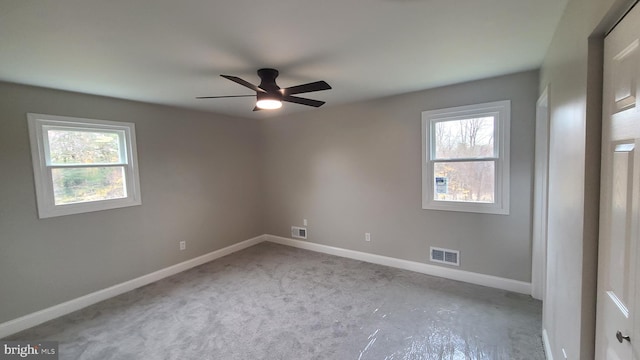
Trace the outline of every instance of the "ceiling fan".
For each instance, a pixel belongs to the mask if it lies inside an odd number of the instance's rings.
[[[281,88],[277,85],[275,80],[279,74],[278,70],[269,68],[263,68],[256,71],[261,80],[260,86],[254,85],[236,76],[224,75],[219,75],[222,77],[237,83],[255,91],[256,95],[206,96],[198,97],[195,99],[229,98],[238,97],[251,97],[255,96],[257,100],[256,105],[253,111],[265,109],[277,109],[281,107],[283,101],[316,107],[322,106],[326,102],[296,96],[292,96],[296,94],[326,90],[331,89],[330,85],[324,81],[319,81],[285,88]]]

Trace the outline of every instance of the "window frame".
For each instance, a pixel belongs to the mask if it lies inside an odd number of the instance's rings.
[[[135,129],[134,123],[71,117],[44,114],[28,113],[27,115],[32,157],[38,214],[39,218],[46,218],[141,205],[141,197]],[[48,139],[46,129],[55,129],[106,132],[120,132],[124,135],[120,143],[120,163],[97,164],[50,165],[50,159]],[[55,205],[52,170],[58,168],[91,168],[105,167],[124,167],[126,197],[121,198]]]
[[[499,101],[424,111],[422,113],[422,209],[509,215],[510,164],[510,122],[511,100]],[[494,161],[494,203],[438,200],[434,199],[435,186],[434,169],[436,163],[459,162],[466,161]],[[433,140],[435,124],[439,122],[461,120],[485,117],[494,116],[494,157],[486,157],[454,158],[447,159],[435,158],[435,144]]]

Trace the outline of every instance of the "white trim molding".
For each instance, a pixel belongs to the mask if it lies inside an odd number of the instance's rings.
[[[548,335],[546,329],[542,329],[542,337],[545,355],[547,360],[553,360],[553,357],[549,341]]]
[[[549,128],[548,85],[543,91],[538,100],[536,109],[534,178],[533,230],[532,235],[533,242],[532,249],[532,295],[536,299],[543,300],[544,298],[546,283],[546,263],[547,241],[548,213],[548,185],[549,155]]]
[[[122,294],[157,281],[230,254],[258,244],[265,240],[265,235],[261,235],[206,254],[171,266],[137,278],[91,293],[42,310],[29,314],[7,322],[0,324],[0,339],[48,321],[81,309],[99,302]]]
[[[531,293],[531,285],[530,283],[483,274],[422,263],[384,256],[351,250],[298,240],[267,234],[264,239],[270,242],[328,254],[397,268],[469,283],[530,295]]]

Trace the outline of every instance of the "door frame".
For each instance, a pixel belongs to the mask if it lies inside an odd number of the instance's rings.
[[[549,148],[550,125],[549,102],[549,86],[547,85],[537,101],[536,110],[535,139],[534,184],[534,192],[532,242],[532,263],[531,294],[533,298],[543,300],[546,292],[547,229],[548,211]]]

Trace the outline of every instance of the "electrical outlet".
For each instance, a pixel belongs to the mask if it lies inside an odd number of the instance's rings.
[[[365,241],[370,242],[371,240],[371,234],[369,233],[365,233]]]
[[[181,251],[186,249],[186,241],[180,241],[179,244],[179,248]]]
[[[303,219],[303,224],[304,226],[308,226],[308,222],[307,219]]]

